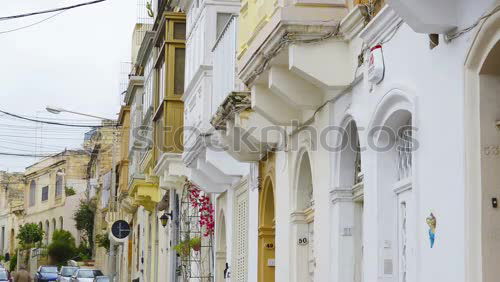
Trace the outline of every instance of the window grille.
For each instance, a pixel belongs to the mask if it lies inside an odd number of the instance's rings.
[[[361,161],[360,144],[358,139],[357,141],[355,151],[355,161],[354,180],[354,184],[357,184],[362,182],[363,181],[363,177],[361,171]]]
[[[406,179],[411,176],[412,172],[412,155],[413,147],[411,118],[406,124],[399,129],[397,137],[396,147],[398,155],[398,180]]]

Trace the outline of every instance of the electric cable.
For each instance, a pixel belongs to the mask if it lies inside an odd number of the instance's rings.
[[[24,117],[23,116],[0,110],[0,113],[6,114],[6,115],[20,119],[29,121],[34,122],[47,124],[54,125],[72,127],[77,127],[94,128],[111,127],[115,127],[115,125],[90,125],[76,124],[60,123],[62,122],[47,121],[36,119]]]
[[[0,17],[0,21],[2,21],[14,19],[31,16],[43,14],[56,12],[60,11],[64,11],[84,6],[95,4],[106,1],[108,0],[96,0],[94,1],[86,2],[73,5],[64,7],[51,9],[28,13],[10,16],[8,16]]]
[[[13,32],[28,28],[39,24],[49,20],[65,12],[67,10],[62,10],[64,11],[60,11],[60,12],[46,18],[31,24],[8,30],[0,31],[0,34],[4,34]]]
[[[444,37],[445,41],[450,42],[455,39],[472,30],[483,20],[487,19],[496,13],[500,11],[500,5],[498,5],[490,12],[482,16],[475,22],[471,25],[467,27],[452,33],[445,34]]]

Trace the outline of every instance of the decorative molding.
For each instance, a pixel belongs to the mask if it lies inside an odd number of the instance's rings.
[[[411,177],[409,177],[395,183],[393,189],[394,193],[398,195],[404,192],[413,190],[412,189],[412,182]]]
[[[355,38],[359,33],[365,27],[368,22],[367,10],[365,6],[357,5],[345,16],[340,23],[340,31],[344,36],[345,40],[351,40]]]
[[[259,176],[259,163],[257,162],[254,162],[250,163],[250,173],[248,179],[249,177],[249,185],[250,191],[255,191],[253,190],[259,189],[260,191],[260,181],[261,183]]]
[[[367,46],[371,47],[381,42],[388,37],[394,32],[397,25],[403,22],[402,18],[397,15],[393,9],[386,5],[366,26],[358,36],[363,39]]]
[[[363,200],[364,196],[364,184],[365,183],[361,182],[356,184],[352,187],[352,197],[353,201],[359,201]]]
[[[226,98],[223,102],[218,108],[216,112],[212,118],[210,122],[216,130],[226,130],[226,123],[232,119],[232,114],[237,114],[243,111],[251,109],[251,101],[250,92],[240,92],[232,91]]]
[[[297,224],[306,223],[307,214],[303,211],[295,211],[290,214],[290,222],[294,224]]]
[[[352,202],[353,198],[353,196],[352,187],[336,187],[330,191],[330,200],[332,204],[336,204],[340,202]]]

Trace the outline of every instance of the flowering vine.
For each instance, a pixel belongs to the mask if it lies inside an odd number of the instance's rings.
[[[192,207],[195,209],[197,209],[200,215],[200,219],[199,223],[201,227],[205,229],[203,236],[206,237],[213,235],[215,227],[214,212],[213,206],[209,197],[204,193],[194,184],[190,182],[187,182],[187,188],[189,193],[188,198]]]

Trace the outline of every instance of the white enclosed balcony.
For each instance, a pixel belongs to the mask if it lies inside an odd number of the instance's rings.
[[[236,71],[237,34],[238,19],[236,15],[233,15],[228,22],[222,31],[215,44],[212,51],[214,60],[213,69],[213,83],[211,115],[212,117],[216,112],[219,107],[230,94],[232,92],[237,92],[244,91],[245,88],[241,81],[237,78]]]

